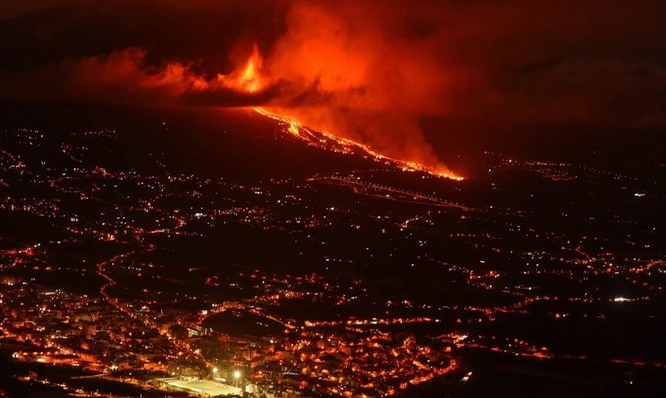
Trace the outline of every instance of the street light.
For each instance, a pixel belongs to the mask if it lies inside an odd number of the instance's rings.
[[[236,381],[237,385],[241,377],[241,373],[240,370],[235,370],[233,374],[233,376]]]
[[[218,373],[218,369],[217,367],[213,367],[212,372],[215,379],[217,374]]]

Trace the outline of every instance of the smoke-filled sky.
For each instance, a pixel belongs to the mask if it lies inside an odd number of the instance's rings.
[[[356,139],[394,156],[434,164],[439,163],[419,129],[423,116],[470,120],[546,123],[583,123],[607,126],[666,126],[666,30],[663,26],[666,2],[658,0],[530,0],[340,0],[336,1],[264,0],[29,0],[18,2],[2,0],[0,6],[0,95],[3,99],[110,102],[149,105],[208,106],[263,106],[279,110],[311,126]],[[243,70],[256,47],[262,59],[255,58],[256,81],[243,82]]]

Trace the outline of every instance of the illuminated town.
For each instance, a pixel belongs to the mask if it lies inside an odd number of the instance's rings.
[[[595,328],[617,322],[624,307],[644,308],[656,322],[662,316],[648,310],[661,301],[666,280],[666,256],[658,239],[658,225],[602,208],[587,212],[577,231],[558,226],[558,220],[581,216],[578,203],[544,215],[534,211],[531,202],[540,192],[536,187],[519,207],[503,205],[504,195],[497,194],[513,173],[527,173],[547,190],[562,184],[584,184],[594,190],[615,187],[625,201],[660,203],[665,198],[650,192],[641,178],[573,164],[509,159],[486,151],[487,174],[473,184],[448,180],[420,171],[405,171],[396,163],[379,164],[368,154],[342,151],[334,156],[360,158],[365,166],[346,172],[321,172],[303,179],[279,178],[249,183],[195,174],[173,174],[164,156],[150,153],[130,168],[116,163],[112,151],[124,136],[116,130],[76,131],[63,135],[21,128],[2,135],[3,236],[2,241],[1,346],[15,366],[17,382],[59,391],[72,396],[298,396],[385,397],[413,392],[421,386],[441,385],[453,391],[473,385],[478,371],[472,358],[479,355],[510,356],[529,361],[579,364],[598,360],[598,349],[608,350],[604,361],[620,369],[666,369],[666,359],[640,342],[613,351],[580,334],[578,345],[549,332],[520,326],[539,323],[554,331],[568,324]],[[299,148],[299,138],[290,139],[289,124],[273,124],[274,137]],[[227,117],[256,119],[264,117],[241,111]],[[620,224],[631,230],[606,227]]]

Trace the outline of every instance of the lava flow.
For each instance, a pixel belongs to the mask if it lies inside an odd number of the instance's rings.
[[[436,176],[460,181],[464,179],[463,177],[452,173],[448,171],[442,171],[437,169],[420,163],[396,159],[379,153],[373,150],[368,146],[349,139],[337,136],[330,133],[322,132],[316,132],[303,126],[299,121],[293,118],[275,113],[261,107],[255,107],[254,110],[258,113],[262,115],[278,121],[289,126],[286,131],[310,145],[341,153],[350,154],[360,151],[369,156],[376,161],[389,165],[398,167],[405,171],[419,171]],[[335,146],[330,146],[331,142]]]
[[[335,135],[328,132],[316,131],[308,128],[295,118],[279,113],[276,109],[269,110],[263,107],[253,107],[255,112],[287,125],[286,131],[309,145],[341,153],[350,154],[359,152],[381,163],[400,168],[405,171],[417,171],[426,173],[431,175],[460,181],[464,179],[462,176],[455,174],[443,167],[432,167],[421,163],[393,158],[380,153],[372,149],[368,145]],[[255,43],[251,56],[240,71],[229,76],[218,75],[218,80],[224,84],[232,87],[236,90],[254,94],[262,91],[269,85],[268,80],[262,73],[263,60]]]

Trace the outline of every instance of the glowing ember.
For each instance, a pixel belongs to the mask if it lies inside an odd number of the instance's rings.
[[[369,146],[356,142],[352,140],[324,132],[317,132],[338,146],[332,150],[349,154],[359,150],[370,156],[376,161],[396,166],[405,171],[418,171],[439,177],[462,181],[464,178],[449,171],[437,169],[420,163],[401,160],[385,156],[372,150]],[[287,132],[311,145],[328,149],[332,149],[325,145],[316,133],[305,127],[297,119],[271,112],[264,108],[257,107],[253,109],[260,114],[288,125]]]

